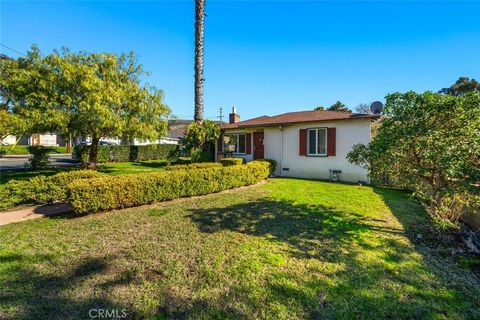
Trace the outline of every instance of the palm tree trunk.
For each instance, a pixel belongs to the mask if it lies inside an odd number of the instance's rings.
[[[195,0],[195,61],[194,65],[195,75],[195,103],[194,120],[197,122],[202,123],[203,119],[203,113],[204,109],[203,100],[203,90],[204,86],[203,69],[203,65],[204,57],[203,59],[204,43],[204,28],[205,6],[205,0]]]

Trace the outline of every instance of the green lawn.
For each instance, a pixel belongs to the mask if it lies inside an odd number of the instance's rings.
[[[163,170],[168,163],[166,160],[150,160],[152,161],[134,162],[100,164],[97,166],[97,170],[104,173],[113,175],[120,174],[127,174]],[[33,171],[0,172],[0,185],[12,180],[25,180],[36,176],[43,175],[47,176],[66,171],[72,170],[76,170],[79,168],[58,167],[52,169]]]
[[[369,187],[290,179],[273,179],[264,184],[225,193],[79,217],[68,215],[0,227],[0,318],[37,319],[63,319],[86,318],[91,308],[126,309],[130,318],[159,319],[169,318],[222,319],[480,319],[480,280],[429,243],[425,237],[414,241],[416,233],[428,221],[422,208],[403,192]]]
[[[97,166],[97,170],[104,173],[116,175],[117,174],[127,174],[145,172],[163,170],[168,164],[168,160],[149,160],[151,161],[133,162],[112,163],[104,164],[100,164]]]
[[[26,180],[40,175],[49,176],[62,172],[71,170],[71,168],[62,167],[62,168],[49,169],[36,171],[31,171],[27,170],[7,172],[0,172],[0,186],[11,180]]]
[[[4,146],[0,147],[3,150],[5,150],[7,155],[28,155],[29,153],[26,145],[18,145],[13,148],[11,147],[13,146]],[[58,146],[56,147],[51,147],[55,150],[54,151],[50,153],[64,154],[68,152],[66,152],[66,147]]]

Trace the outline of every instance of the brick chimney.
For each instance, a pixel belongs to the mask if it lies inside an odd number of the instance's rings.
[[[232,113],[229,114],[229,123],[231,124],[236,123],[240,121],[240,115],[235,111],[237,111],[235,106],[233,106],[232,109]]]

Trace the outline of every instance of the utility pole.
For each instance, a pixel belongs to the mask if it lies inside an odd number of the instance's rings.
[[[223,109],[221,106],[219,109],[219,114],[218,118],[220,119],[220,125],[224,124],[223,123]]]

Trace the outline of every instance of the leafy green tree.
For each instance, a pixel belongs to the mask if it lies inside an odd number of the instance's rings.
[[[218,139],[220,135],[220,129],[213,121],[205,120],[201,123],[193,122],[187,127],[186,134],[182,142],[183,145],[193,158],[197,158],[202,162],[208,159],[208,155],[212,148],[215,144],[216,139]],[[191,159],[194,161],[195,163],[195,159]]]
[[[89,157],[89,167],[95,168],[99,141],[106,137],[123,137],[129,140],[134,138],[145,139],[156,139],[165,133],[167,126],[166,118],[170,111],[163,101],[163,92],[147,85],[143,85],[141,80],[146,74],[137,62],[133,53],[126,55],[103,54],[81,52],[73,53],[66,48],[43,57],[35,46],[26,56],[1,68],[9,74],[8,80],[1,83],[3,92],[8,93],[10,107],[16,113],[21,114],[31,123],[35,124],[33,130],[40,131],[55,131],[64,136],[86,135],[92,139]]]
[[[324,106],[318,106],[313,109],[315,110],[326,110]]]
[[[27,131],[27,125],[23,118],[10,112],[6,110],[0,110],[0,146],[2,145],[5,138],[10,135],[21,135]]]
[[[454,84],[447,88],[444,88],[439,91],[439,93],[452,95],[457,96],[465,94],[469,92],[480,92],[480,83],[474,79],[473,78],[471,79],[467,77],[460,77]]]
[[[463,208],[470,201],[479,201],[471,192],[471,182],[480,180],[480,93],[470,93],[460,96],[445,95],[428,92],[421,94],[409,92],[391,94],[386,97],[385,116],[382,120],[376,136],[368,146],[357,144],[347,157],[353,163],[368,167],[373,178],[378,178],[382,175],[393,176],[397,185],[415,190],[417,195],[423,200],[428,211],[435,217],[456,222]]]
[[[332,111],[349,112],[351,113],[353,111],[348,108],[342,103],[339,101],[337,101],[337,102],[327,109],[328,110]]]

